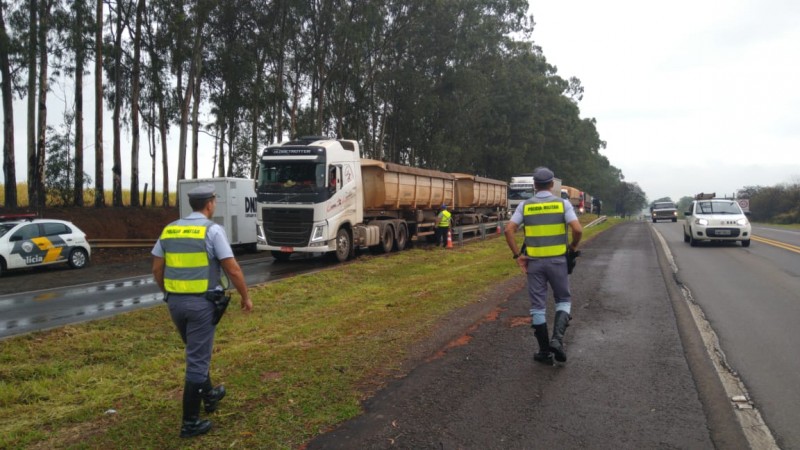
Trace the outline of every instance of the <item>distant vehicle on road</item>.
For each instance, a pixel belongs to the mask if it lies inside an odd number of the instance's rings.
[[[673,222],[677,222],[677,210],[673,202],[655,202],[650,206],[651,218],[654,224],[660,220],[670,220]]]
[[[693,201],[686,212],[683,227],[684,241],[695,247],[702,241],[739,241],[743,247],[749,247],[751,235],[751,224],[736,200],[726,199],[699,199]]]
[[[0,276],[7,270],[63,263],[67,263],[73,268],[83,268],[90,262],[91,249],[85,234],[76,226],[70,222],[52,219],[37,219],[34,215],[28,214],[0,216]]]

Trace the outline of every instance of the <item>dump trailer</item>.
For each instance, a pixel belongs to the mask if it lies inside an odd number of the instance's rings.
[[[499,218],[506,206],[506,186],[504,182],[463,174],[454,174],[362,158],[357,141],[332,139],[324,137],[306,137],[265,148],[259,164],[258,195],[258,217],[265,241],[259,244],[259,249],[271,251],[276,260],[287,260],[292,253],[329,253],[341,262],[353,257],[356,248],[369,248],[379,252],[402,251],[412,239],[433,233],[441,205],[446,204],[453,214],[455,223],[473,223]]]

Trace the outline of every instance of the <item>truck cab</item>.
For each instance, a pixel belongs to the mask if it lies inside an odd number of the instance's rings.
[[[270,146],[263,151],[259,165],[257,196],[259,208],[258,221],[262,228],[265,242],[258,244],[259,250],[269,250],[277,260],[286,260],[294,252],[346,252],[345,259],[351,255],[353,246],[351,226],[363,220],[363,192],[361,188],[360,151],[358,142],[350,140],[338,140],[314,136],[300,138],[280,145]],[[337,239],[347,241],[337,243]]]

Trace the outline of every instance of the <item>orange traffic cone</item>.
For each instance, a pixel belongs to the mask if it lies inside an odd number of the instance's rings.
[[[496,229],[496,233],[498,234],[502,234],[502,232],[501,227],[499,222]]]
[[[452,236],[452,232],[451,229],[448,229],[447,240],[447,244],[446,248],[451,249],[453,248]]]

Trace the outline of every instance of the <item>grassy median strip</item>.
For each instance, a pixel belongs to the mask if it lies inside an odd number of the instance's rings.
[[[479,300],[496,284],[520,275],[510,258],[502,236],[452,249],[412,249],[387,258],[366,256],[346,265],[251,288],[256,310],[246,317],[233,306],[218,328],[212,365],[212,379],[225,383],[230,392],[212,418],[215,426],[209,435],[188,441],[178,439],[183,372],[183,348],[164,305],[87,323],[0,341],[0,448],[171,448],[187,446],[201,448],[296,448],[318,433],[359,414],[361,400],[398,369],[410,345],[426,337],[437,320],[457,308]],[[586,231],[592,236],[617,222],[612,221]]]

